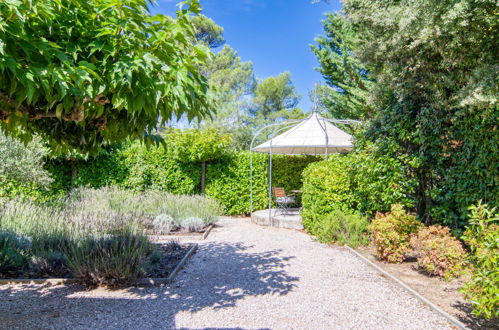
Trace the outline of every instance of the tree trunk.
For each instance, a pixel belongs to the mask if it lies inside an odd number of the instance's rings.
[[[77,177],[78,173],[78,169],[76,165],[76,161],[73,159],[70,160],[71,168],[71,187],[73,188],[75,185],[75,181]]]
[[[429,169],[424,167],[416,169],[416,175],[418,180],[418,184],[416,194],[416,212],[422,221],[428,226],[431,222],[431,217],[429,213],[432,205],[432,201],[430,196],[429,175],[428,176]]]
[[[201,174],[201,195],[204,196],[205,194],[205,181],[206,165],[206,161],[202,161],[201,166],[202,169]]]

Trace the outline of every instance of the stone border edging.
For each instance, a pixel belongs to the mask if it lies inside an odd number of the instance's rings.
[[[191,247],[170,274],[165,278],[144,278],[138,281],[137,285],[145,285],[156,286],[164,284],[171,284],[174,280],[177,275],[184,266],[187,261],[194,253],[198,247],[198,243],[193,243]]]
[[[364,262],[372,267],[382,274],[386,276],[396,283],[401,287],[410,293],[423,303],[430,307],[430,308],[444,317],[450,322],[458,328],[462,330],[471,330],[467,326],[455,318],[433,303],[403,282],[383,269],[366,258],[358,252],[352,248],[345,244],[345,246],[348,250]]]
[[[144,278],[139,280],[136,285],[145,285],[156,286],[164,284],[168,284],[172,283],[176,276],[180,271],[188,260],[198,248],[198,243],[193,243],[192,245],[184,256],[169,275],[165,278]],[[38,279],[0,279],[0,285],[11,284],[49,284],[53,285],[64,284],[72,284],[79,283],[79,280],[74,278],[50,278],[42,279],[44,278]]]
[[[203,241],[204,240],[207,238],[214,226],[214,224],[210,224],[204,233],[202,237]]]

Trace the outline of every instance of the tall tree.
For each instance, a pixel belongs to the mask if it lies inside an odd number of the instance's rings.
[[[213,56],[208,62],[205,69],[212,92],[216,95],[217,103],[217,114],[210,124],[215,124],[215,126],[236,127],[240,126],[245,115],[246,102],[245,97],[253,93],[255,81],[254,77],[253,66],[251,62],[242,62],[236,51],[226,44],[222,50]]]
[[[55,150],[60,151],[71,149],[86,151],[95,151],[102,145],[111,144],[128,137],[137,138],[150,135],[159,122],[164,123],[174,115],[178,117],[184,114],[191,120],[209,115],[211,111],[207,94],[208,84],[197,68],[203,65],[208,56],[209,51],[206,47],[190,43],[195,33],[190,15],[200,11],[199,0],[186,0],[187,9],[179,9],[176,18],[150,14],[147,0],[59,0],[17,1],[10,0],[0,2],[0,122],[6,133],[29,139],[36,133],[48,139]]]
[[[499,203],[498,179],[499,139],[497,132],[497,108],[499,89],[497,82],[497,47],[499,39],[496,1],[452,0],[389,1],[381,0],[344,0],[345,12],[363,39],[357,55],[367,65],[378,83],[371,96],[377,115],[370,129],[370,137],[383,146],[382,150],[396,154],[406,154],[413,158],[414,174],[419,183],[417,208],[420,215],[428,221],[436,220],[459,226],[465,221],[468,206],[482,199],[494,205]]]
[[[367,101],[372,84],[366,65],[358,58],[355,51],[359,46],[359,37],[352,24],[343,14],[335,13],[329,13],[322,22],[324,27],[325,35],[316,38],[317,45],[311,45],[311,49],[316,56],[320,64],[318,70],[325,79],[327,86],[316,86],[315,95],[318,99],[319,103],[329,111],[333,117],[347,119],[367,119],[373,116],[372,105]]]
[[[199,163],[201,166],[201,178],[200,182],[201,188],[201,195],[205,194],[206,163],[213,160],[220,158],[225,154],[232,139],[231,135],[223,133],[216,129],[212,128],[206,129],[196,129],[180,131],[181,130],[170,130],[166,135],[169,153],[177,160],[182,162]]]
[[[223,27],[218,25],[211,19],[201,14],[192,17],[192,22],[194,26],[195,33],[195,37],[198,42],[202,43],[211,48],[216,48],[224,44],[225,40],[223,36],[224,31]]]
[[[302,110],[296,109],[296,107],[301,97],[296,90],[292,82],[290,72],[284,72],[276,76],[267,78],[258,82],[254,92],[254,107],[251,111],[254,116],[258,119],[269,120],[273,121],[281,119],[285,119],[299,116]]]

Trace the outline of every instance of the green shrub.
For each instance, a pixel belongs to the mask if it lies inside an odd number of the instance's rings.
[[[16,235],[14,233],[0,229],[0,275],[5,275],[19,271],[24,269],[27,264],[27,260],[26,256],[31,246],[30,238]]]
[[[46,194],[48,185],[53,181],[48,171],[43,167],[44,163],[44,159],[47,155],[48,151],[44,146],[39,136],[34,136],[32,141],[26,144],[12,137],[5,135],[2,129],[0,129],[0,196],[17,197],[28,197],[34,199],[44,199],[44,194]]]
[[[314,221],[319,220],[334,210],[340,210],[348,213],[359,212],[369,215],[390,210],[390,205],[399,203],[407,207],[412,207],[412,197],[415,189],[414,180],[408,177],[405,159],[377,156],[373,147],[365,147],[363,151],[358,151],[345,155],[336,154],[330,155],[328,160],[310,164],[303,172],[303,208],[301,213],[305,228],[309,229]]]
[[[241,152],[228,155],[217,162],[208,164],[207,171],[206,194],[211,197],[219,201],[225,207],[226,215],[248,214],[250,210],[250,159],[249,152]],[[253,153],[253,208],[256,210],[267,207],[267,156],[263,154]]]
[[[435,226],[423,227],[411,238],[410,243],[416,255],[418,267],[430,275],[443,277],[449,279],[459,275],[464,266],[465,252],[460,242],[450,234],[450,228],[437,225]]]
[[[136,232],[130,231],[124,231],[118,234],[90,235],[78,239],[67,254],[68,265],[72,272],[73,276],[81,280],[88,286],[97,286],[101,285],[106,286],[113,287],[133,285],[143,273],[142,264],[148,251],[151,249],[147,237]]]
[[[471,253],[471,259],[473,266],[471,281],[465,285],[462,289],[467,299],[471,300],[473,307],[473,314],[490,318],[499,317],[499,214],[495,213],[496,208],[488,209],[487,205],[480,203],[477,205],[470,207],[469,224],[463,236],[465,243],[469,246]]]
[[[305,169],[303,176],[304,178],[302,192],[303,190],[303,208],[301,213],[303,220],[303,225],[307,230],[311,230],[314,221],[320,221],[326,216],[335,210],[340,210],[346,212],[351,212],[355,206],[355,202],[351,187],[347,169],[349,165],[349,160],[348,156],[340,155],[332,155],[329,160],[313,163]]]
[[[53,277],[64,277],[69,274],[69,269],[67,267],[67,263],[66,256],[63,252],[55,250],[42,250],[34,254],[29,260],[29,265],[30,271],[38,277],[52,276]]]
[[[347,214],[339,210],[335,210],[320,221],[314,222],[314,229],[312,233],[322,242],[328,243],[337,242],[342,245],[346,244],[353,248],[370,243],[367,233],[369,222],[367,218],[358,213],[352,214]]]
[[[197,217],[188,217],[182,221],[182,227],[186,229],[187,231],[192,232],[198,232],[202,230],[204,226],[203,220]]]
[[[225,208],[225,214],[229,215],[250,214],[250,157],[249,152],[238,152],[229,154],[216,162],[208,163],[207,170],[206,195],[218,200]],[[302,184],[302,172],[307,165],[317,160],[317,157],[305,156],[297,156],[273,155],[273,187],[277,186],[284,187],[286,191],[296,190],[301,188]],[[268,167],[268,154],[253,153],[253,210],[263,209],[268,207],[268,183],[267,179]]]
[[[372,241],[376,248],[376,255],[381,260],[395,263],[399,263],[403,261],[410,250],[410,238],[413,233],[417,232],[422,225],[414,215],[408,214],[400,204],[395,204],[391,206],[391,211],[385,214],[377,213],[369,228],[370,228]]]
[[[138,142],[134,142],[104,149],[96,158],[84,159],[78,158],[71,160],[49,160],[45,166],[54,180],[50,186],[50,190],[45,192],[36,187],[24,189],[23,195],[44,201],[52,197],[59,197],[78,187],[87,187],[97,189],[108,186],[115,186],[121,189],[136,191],[153,190],[183,195],[200,194],[201,168],[198,163],[181,161],[178,154],[166,151],[162,146],[147,147]],[[250,164],[249,151],[221,153],[217,159],[206,161],[206,196],[211,197],[223,205],[227,215],[250,214]],[[273,155],[273,185],[283,187],[288,191],[302,188],[302,171],[309,164],[321,158],[310,156],[297,156]],[[267,207],[267,189],[268,155],[253,152],[253,198],[255,210]],[[8,196],[14,197],[20,194],[17,190]]]

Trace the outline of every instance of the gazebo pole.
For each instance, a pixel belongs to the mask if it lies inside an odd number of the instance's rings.
[[[250,147],[250,213],[251,221],[253,218],[253,214],[252,216],[253,210],[253,203],[252,186],[252,169],[253,171],[252,162],[252,154],[251,145]]]
[[[272,209],[272,142],[273,134],[272,137],[270,140],[270,144],[269,161],[269,181],[268,179],[269,185],[268,191],[269,201],[269,223],[271,227],[272,225],[272,215],[271,217]]]

